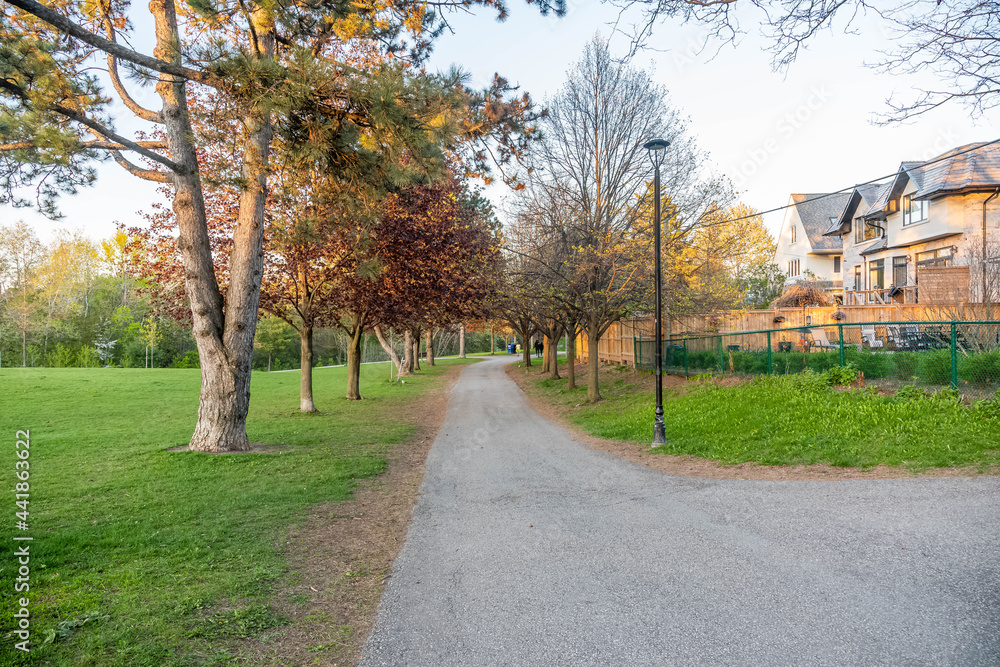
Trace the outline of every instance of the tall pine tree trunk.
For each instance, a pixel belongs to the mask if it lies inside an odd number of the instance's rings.
[[[433,327],[429,326],[428,327],[425,334],[427,353],[427,366],[435,366],[433,348]]]
[[[466,359],[465,338],[465,329],[466,327],[464,323],[459,325],[459,358]]]
[[[317,412],[313,398],[312,374],[313,362],[313,326],[302,326],[300,333],[300,412]]]
[[[595,403],[601,399],[599,388],[599,367],[598,350],[600,334],[596,316],[591,316],[588,320],[587,333],[588,357],[587,380],[587,403]]]
[[[194,334],[200,357],[202,380],[198,419],[188,448],[197,451],[247,451],[249,446],[245,425],[248,408],[254,332],[257,320],[263,259],[263,218],[266,189],[267,161],[272,132],[269,110],[251,105],[243,119],[245,130],[243,175],[245,183],[240,199],[230,261],[231,272],[227,300],[223,308],[208,237],[205,210],[183,79],[161,74],[156,90],[162,101],[162,113],[171,159],[180,166],[172,175],[175,194],[172,206],[178,225],[177,244],[184,266],[186,292],[191,306]],[[175,5],[168,0],[151,0],[149,7],[155,21],[157,43],[153,54],[159,59],[181,64]],[[274,52],[273,20],[267,12],[255,10],[251,16],[261,50],[258,59],[271,60]]]
[[[353,330],[348,332],[349,336],[347,365],[348,371],[348,382],[346,398],[350,400],[361,400],[360,386],[361,343],[362,341],[364,316],[356,316]]]

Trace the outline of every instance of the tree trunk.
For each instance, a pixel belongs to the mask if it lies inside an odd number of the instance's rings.
[[[361,343],[363,332],[363,317],[359,317],[355,319],[355,325],[353,330],[349,332],[348,356],[347,360],[348,376],[348,382],[346,398],[350,400],[361,400],[360,384]]]
[[[415,327],[413,335],[413,350],[414,370],[420,370],[420,364],[419,360],[420,352],[420,327]]]
[[[588,344],[587,403],[594,403],[600,400],[601,396],[599,390],[599,367],[598,350],[599,340],[598,327],[595,321],[591,320],[587,329]]]
[[[26,367],[26,329],[22,329],[22,367]]]
[[[490,355],[493,356],[495,355],[495,337],[493,327],[491,324],[490,329],[490,334],[491,344]]]
[[[576,389],[575,375],[576,357],[576,337],[572,334],[575,332],[569,331],[567,337],[567,359],[568,363],[567,370],[567,379],[568,377],[567,389],[570,390]]]
[[[386,339],[379,325],[374,327],[374,332],[381,346],[390,358],[390,362],[396,367],[398,376],[406,374],[404,370],[404,362],[401,362],[395,351]]]
[[[541,371],[546,374],[550,369],[550,359],[549,357],[550,341],[548,336],[543,334],[542,365]]]
[[[180,168],[171,174],[175,193],[172,205],[178,225],[177,246],[184,264],[185,288],[191,306],[194,334],[201,362],[202,380],[198,419],[188,448],[195,451],[246,451],[250,447],[245,428],[248,407],[254,333],[257,319],[263,259],[263,218],[266,189],[267,161],[272,132],[269,110],[252,106],[243,119],[247,137],[242,146],[245,158],[243,173],[245,184],[241,197],[230,262],[230,283],[225,308],[217,282],[208,233],[197,159],[187,105],[184,79],[161,74],[156,89],[162,101],[162,114],[171,158]],[[179,40],[174,3],[167,0],[151,0],[149,7],[156,25],[155,57],[180,64]],[[273,59],[274,45],[273,24],[266,13],[257,9],[252,16],[261,49],[260,59]]]
[[[531,346],[529,342],[529,337],[525,336],[524,339],[524,343],[522,347],[522,358],[526,368],[531,367],[531,357],[532,351]]]
[[[313,328],[309,326],[303,326],[300,333],[300,407],[300,412],[317,412],[313,398],[312,376],[313,358]]]
[[[403,346],[404,355],[403,366],[401,374],[406,375],[412,373],[414,369],[414,354],[412,330],[407,328],[404,333]]]
[[[270,373],[272,368],[272,356],[271,352],[268,352],[268,373]]]
[[[433,348],[433,327],[428,326],[425,334],[427,353],[426,351],[427,359],[427,366],[435,366]]]
[[[465,338],[465,331],[466,325],[463,323],[459,325],[459,358],[466,359]]]
[[[561,328],[553,324],[552,331],[553,335],[549,342],[548,348],[550,375],[551,379],[560,379],[558,364],[558,341],[562,333]]]

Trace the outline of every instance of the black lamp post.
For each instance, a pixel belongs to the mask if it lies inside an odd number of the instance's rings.
[[[661,299],[661,237],[660,188],[660,167],[670,142],[662,139],[652,139],[642,146],[648,150],[654,166],[654,235],[655,327],[656,403],[653,447],[666,444],[662,398],[662,322]]]

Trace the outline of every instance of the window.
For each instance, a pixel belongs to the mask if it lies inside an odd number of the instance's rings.
[[[878,234],[878,231],[874,224],[860,217],[855,219],[855,242],[859,243],[876,238]]]
[[[902,200],[903,222],[903,226],[927,220],[929,216],[929,201],[925,200],[914,200],[912,195],[904,195]]]
[[[797,260],[789,260],[787,264],[787,275],[790,277],[799,275],[800,269],[800,260],[796,259]]]
[[[907,285],[907,272],[908,258],[904,256],[893,257],[893,279],[892,284],[897,287],[901,287]]]
[[[841,256],[835,255],[833,258],[833,274],[837,274],[841,273],[842,268],[841,267]]]
[[[862,281],[862,272],[861,265],[854,265],[854,291],[861,291],[864,289]]]
[[[797,239],[797,226],[793,224],[791,227],[791,233],[790,231],[791,239],[791,243],[796,243]]]
[[[880,259],[869,262],[869,281],[870,289],[875,290],[885,288],[884,280],[885,274],[885,259]]]
[[[916,258],[918,266],[951,266],[954,255],[954,249],[951,247],[917,253]]]

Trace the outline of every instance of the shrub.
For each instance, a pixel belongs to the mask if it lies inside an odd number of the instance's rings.
[[[1000,350],[993,350],[959,357],[958,376],[965,381],[976,383],[993,383],[1000,382]]]
[[[905,385],[896,390],[895,397],[901,401],[918,401],[926,396],[925,390],[914,385]]]
[[[73,349],[60,343],[53,349],[49,351],[45,358],[45,365],[49,367],[55,367],[59,368],[76,366],[76,354]]]
[[[829,368],[823,373],[829,385],[849,385],[854,382],[857,377],[858,369],[852,362],[844,366],[836,366]]]
[[[806,366],[804,353],[788,352],[780,352],[774,354],[772,358],[773,364],[773,372],[776,374],[799,374]]]
[[[793,391],[810,392],[825,391],[829,386],[829,382],[827,376],[807,368],[802,372],[795,375],[788,376],[786,380],[789,386]]]
[[[76,356],[75,365],[79,367],[90,368],[96,368],[102,366],[101,360],[95,348],[88,346],[81,347]]]
[[[174,368],[200,368],[200,363],[197,351],[189,351],[182,357],[175,358],[169,367]]]
[[[899,351],[892,354],[893,370],[893,376],[900,381],[912,381],[918,376],[919,362],[919,356],[916,352]]]
[[[951,366],[950,351],[946,349],[927,351],[919,354],[919,362],[918,375],[921,381],[926,384],[946,384],[951,382]]]

